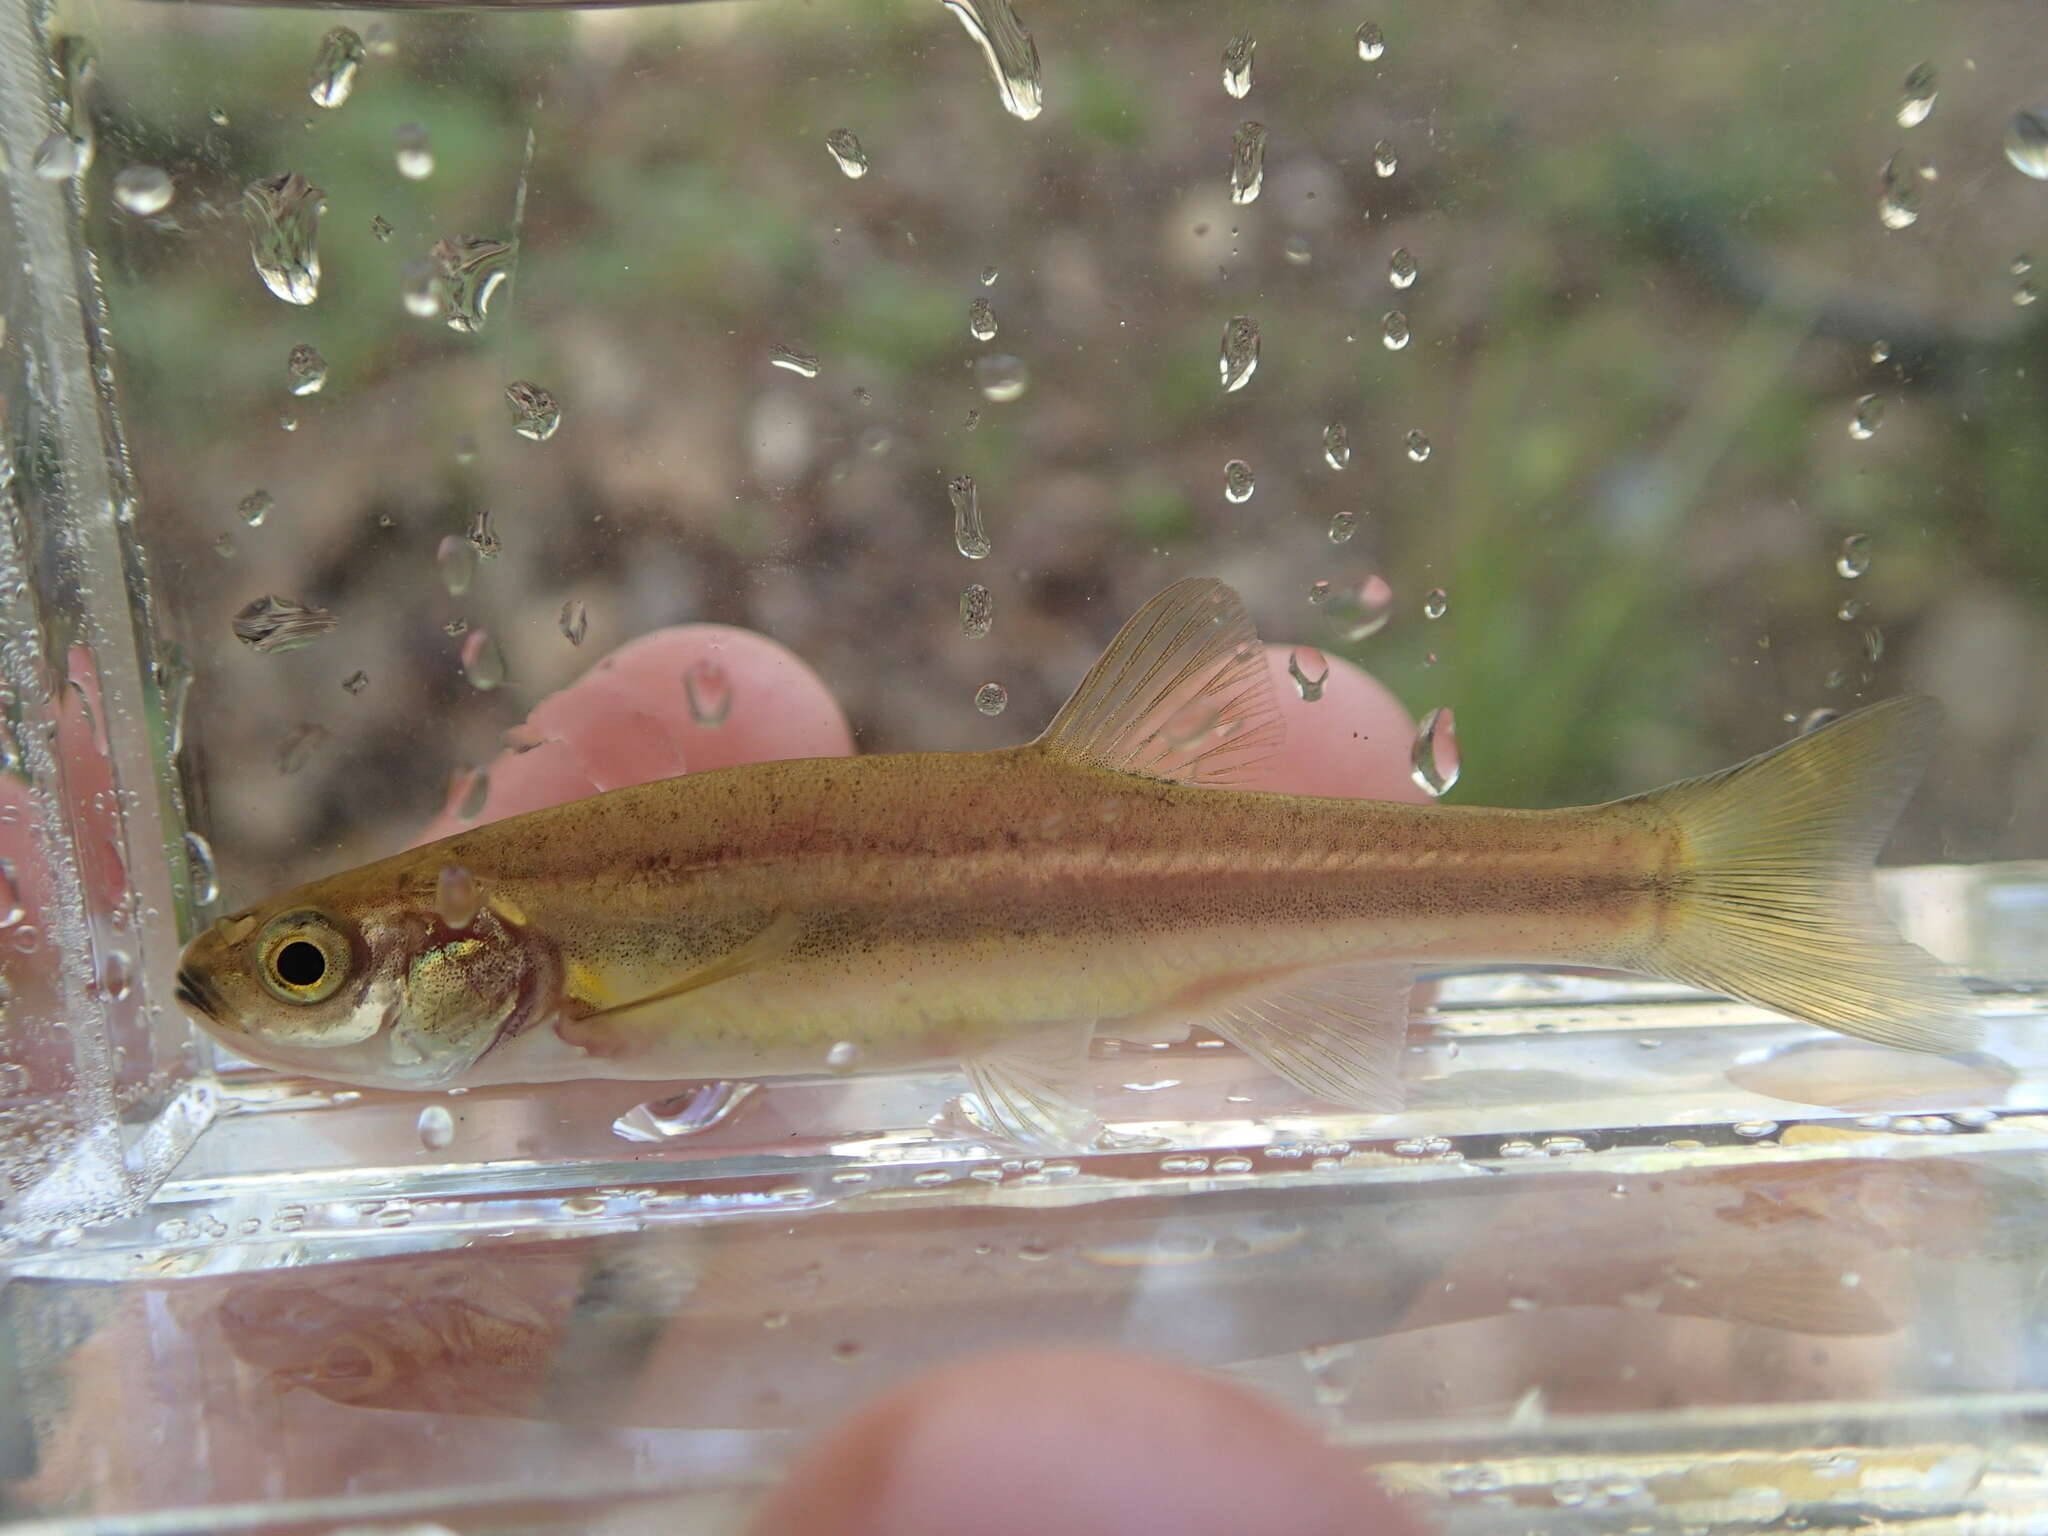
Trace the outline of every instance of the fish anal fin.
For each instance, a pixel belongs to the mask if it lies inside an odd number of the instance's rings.
[[[1089,1148],[1103,1127],[1089,1102],[1088,1047],[1095,1028],[1092,1018],[1060,1022],[1015,1038],[964,1059],[962,1065],[972,1091],[954,1103],[953,1113],[972,1133],[1025,1147],[1065,1151]]]
[[[1671,1314],[1704,1317],[1820,1336],[1867,1337],[1893,1333],[1901,1326],[1893,1286],[1882,1269],[1874,1273],[1853,1268],[1854,1260],[1829,1262],[1795,1253],[1734,1262],[1700,1254],[1694,1263],[1680,1260],[1671,1265],[1671,1283],[1663,1286],[1657,1310]]]
[[[1264,650],[1240,598],[1230,587],[1209,577],[1179,581],[1150,600],[1126,623],[1039,740],[1046,752],[1078,762],[1180,783],[1235,784],[1280,748],[1285,731]]]
[[[773,963],[787,953],[802,929],[802,919],[791,912],[776,915],[751,937],[729,951],[689,971],[670,984],[641,995],[610,1002],[605,1006],[565,1020],[557,1029],[562,1039],[598,1055],[613,1054],[623,1045],[619,1035],[652,1018],[652,1006]]]
[[[1211,1003],[1201,1022],[1251,1055],[1271,1071],[1322,1102],[1370,1112],[1395,1112],[1404,1101],[1400,1070],[1414,975],[1407,965],[1354,963],[1287,973]]]

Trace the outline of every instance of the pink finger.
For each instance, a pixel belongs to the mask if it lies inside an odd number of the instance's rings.
[[[1426,803],[1432,798],[1412,779],[1410,766],[1416,723],[1392,692],[1356,665],[1310,648],[1268,643],[1265,649],[1287,734],[1283,749],[1248,778],[1251,787],[1292,793]],[[1318,697],[1308,698],[1290,671],[1290,659],[1295,659],[1313,694],[1315,680],[1327,669]]]

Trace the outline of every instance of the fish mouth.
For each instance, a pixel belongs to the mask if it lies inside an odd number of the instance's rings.
[[[178,1002],[206,1019],[218,1023],[221,1019],[221,1006],[219,1000],[203,977],[187,967],[180,967],[176,973],[174,995]]]

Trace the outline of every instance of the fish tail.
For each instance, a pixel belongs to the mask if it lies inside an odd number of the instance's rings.
[[[1617,805],[1651,814],[1676,831],[1676,853],[1661,874],[1657,921],[1637,964],[1644,971],[1744,1000],[1881,1044],[1938,1052],[1966,1049],[1977,1035],[1967,993],[1925,951],[1904,941],[1879,907],[1872,875],[1874,862],[1932,755],[1940,723],[1939,706],[1924,696],[1904,696],[1862,709],[1719,774],[1675,784]]]

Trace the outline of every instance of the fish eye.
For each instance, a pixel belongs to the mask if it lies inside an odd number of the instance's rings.
[[[294,912],[274,919],[259,940],[257,973],[268,991],[285,1002],[312,1005],[332,996],[345,980],[350,968],[351,952],[348,940],[332,921],[314,912]]]

